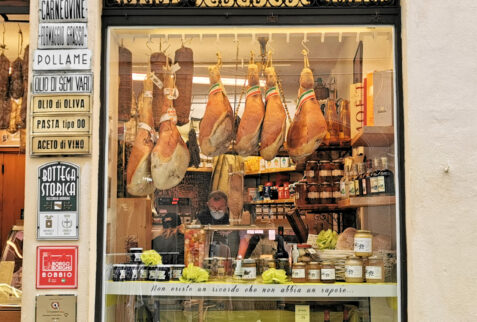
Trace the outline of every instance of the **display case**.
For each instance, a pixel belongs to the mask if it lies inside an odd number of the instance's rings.
[[[318,26],[314,25],[252,26],[196,26],[111,27],[107,29],[106,83],[108,200],[105,221],[106,243],[103,258],[103,278],[104,320],[112,321],[398,321],[399,272],[399,217],[396,211],[397,186],[394,119],[396,103],[394,30],[393,26]],[[355,76],[358,63],[363,71]]]

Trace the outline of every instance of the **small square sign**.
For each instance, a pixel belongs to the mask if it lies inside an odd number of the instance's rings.
[[[37,253],[36,285],[37,289],[76,289],[78,286],[77,270],[78,258],[78,246],[37,246]]]

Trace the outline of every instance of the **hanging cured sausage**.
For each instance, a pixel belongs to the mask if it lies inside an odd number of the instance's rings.
[[[29,57],[29,46],[27,45],[24,52],[23,60],[22,64],[23,72],[22,70],[23,84],[23,94],[21,106],[20,115],[21,122],[17,123],[17,127],[22,129],[26,128],[26,123],[28,96],[28,77],[29,63],[28,65]]]
[[[192,49],[183,46],[175,52],[175,63],[179,64],[180,68],[176,73],[176,87],[178,90],[179,95],[174,101],[174,106],[177,112],[177,124],[180,126],[188,123],[191,106],[192,96],[192,86],[194,65]]]
[[[11,109],[11,101],[9,95],[9,74],[10,62],[6,56],[2,53],[0,56],[0,105],[1,110],[0,111],[0,129],[7,129],[9,126],[9,121]]]
[[[119,49],[119,61],[118,72],[119,78],[118,101],[118,120],[126,122],[130,120],[130,115],[132,96],[132,55],[131,51],[124,47],[120,46]]]
[[[265,113],[265,109],[260,88],[259,79],[259,69],[257,65],[253,63],[253,57],[248,67],[248,84],[244,111],[239,125],[236,138],[235,151],[242,156],[248,156],[258,153],[258,148],[261,128]]]
[[[161,112],[159,135],[155,146],[152,152],[151,163],[151,169],[154,185],[157,189],[164,190],[169,189],[179,184],[185,175],[190,161],[190,155],[185,142],[183,140],[176,126],[177,119],[175,110],[173,106],[173,102],[175,90],[174,85],[174,75],[169,71],[165,74],[164,85],[164,100]]]
[[[265,116],[262,128],[260,150],[260,154],[264,159],[269,161],[273,159],[277,154],[284,141],[286,133],[286,114],[277,86],[277,76],[274,67],[269,66],[265,70],[267,88],[266,95],[266,107]]]
[[[154,128],[159,131],[160,119],[160,112],[162,108],[164,99],[163,88],[159,88],[158,86],[153,86],[153,93],[152,110],[154,122]],[[151,53],[150,62],[151,72],[153,72],[156,77],[163,83],[164,81],[164,68],[166,65],[166,60],[168,59],[163,52],[157,52],[152,54]]]
[[[217,65],[209,67],[209,77],[211,85],[209,92],[207,106],[199,127],[199,143],[202,153],[208,156],[217,156],[227,151],[233,136],[233,122],[234,122],[232,109],[228,99],[224,91],[220,78],[220,57]]]
[[[327,132],[327,125],[313,90],[314,80],[313,74],[309,66],[308,60],[306,51],[304,52],[305,58],[305,66],[302,71],[300,77],[300,86],[298,94],[298,101],[295,115],[287,134],[287,144],[289,155],[295,160],[300,160],[305,158],[316,150],[321,143]]]
[[[152,80],[148,78],[144,82],[144,91],[142,97],[142,106],[139,107],[139,121],[140,121],[135,141],[127,165],[127,190],[129,194],[137,196],[146,196],[154,191],[154,187],[151,174],[151,152],[154,146],[153,142],[155,135],[153,127],[152,106],[152,89],[153,85]]]

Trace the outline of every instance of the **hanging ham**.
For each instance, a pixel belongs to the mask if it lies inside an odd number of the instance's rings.
[[[260,150],[260,154],[264,159],[269,161],[273,159],[277,154],[284,141],[286,132],[286,114],[277,86],[277,76],[274,67],[269,67],[265,69],[267,90],[266,93],[266,105],[265,116],[262,128]]]
[[[164,190],[169,189],[179,184],[185,175],[190,161],[190,155],[185,142],[183,140],[176,126],[177,120],[175,110],[173,106],[174,92],[174,75],[169,72],[165,74],[164,87],[164,102],[161,110],[161,114],[159,132],[159,136],[152,152],[151,163],[151,169],[154,185],[157,189]]]
[[[223,88],[220,77],[219,65],[209,66],[209,78],[212,86],[209,91],[208,100],[205,112],[199,126],[199,143],[202,153],[208,156],[217,156],[227,151],[233,136],[233,124],[234,120],[231,106]]]
[[[304,159],[315,151],[321,143],[327,132],[327,126],[314,92],[313,88],[314,82],[314,78],[311,70],[307,66],[305,62],[305,67],[302,71],[300,77],[300,86],[298,94],[298,100],[296,112],[287,134],[287,146],[289,154],[294,160],[298,161]],[[307,61],[306,55],[305,60]]]
[[[153,127],[152,106],[152,91],[153,85],[152,80],[148,78],[144,82],[143,103],[139,111],[139,118],[140,122],[134,144],[127,165],[127,190],[129,194],[137,196],[145,196],[152,193],[154,190],[151,173],[151,153],[154,146],[153,140],[155,135]]]
[[[191,106],[192,96],[193,72],[194,68],[193,53],[192,49],[187,47],[182,46],[182,47],[175,51],[175,63],[180,65],[180,69],[176,73],[176,87],[179,93],[178,97],[174,101],[174,106],[177,112],[177,124],[180,126],[188,123]]]
[[[257,64],[251,63],[248,67],[248,84],[244,111],[239,125],[236,138],[235,151],[242,156],[248,156],[256,154],[258,151],[258,145],[260,136],[260,132],[265,113],[265,109],[260,88],[259,79],[259,70]]]

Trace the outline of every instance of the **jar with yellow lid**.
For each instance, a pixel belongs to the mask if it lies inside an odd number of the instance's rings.
[[[321,269],[320,274],[321,278],[321,282],[326,283],[335,283],[336,279],[336,271],[334,263],[330,261],[323,261],[321,264]]]
[[[307,281],[306,271],[306,267],[305,263],[297,262],[299,263],[294,263],[292,269],[292,281],[295,283],[303,283]]]
[[[321,275],[320,268],[320,264],[317,262],[309,262],[307,265],[307,281],[310,282],[320,282]]]
[[[363,276],[363,261],[361,258],[354,256],[349,256],[345,262],[345,281],[351,283],[361,283],[364,281]]]
[[[373,237],[370,231],[364,230],[359,230],[355,233],[354,240],[354,248],[355,256],[364,257],[368,257],[372,255],[372,243]]]
[[[366,282],[371,283],[383,283],[385,280],[384,262],[382,258],[378,258],[377,256],[373,256],[369,257],[365,265],[365,274]]]

